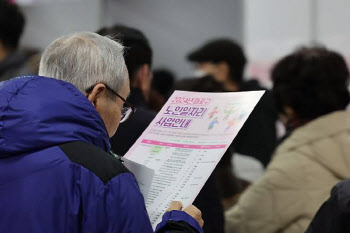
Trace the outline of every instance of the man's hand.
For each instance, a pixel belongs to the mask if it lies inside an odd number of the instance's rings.
[[[190,215],[191,216],[198,222],[201,227],[203,227],[204,223],[203,219],[202,218],[202,214],[200,210],[196,207],[193,205],[189,205],[191,206],[186,207],[183,211]],[[183,206],[181,202],[177,201],[172,201],[167,211],[178,210],[182,211]]]

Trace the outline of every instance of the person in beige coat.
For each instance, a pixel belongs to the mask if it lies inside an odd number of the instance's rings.
[[[339,54],[320,47],[303,48],[287,56],[277,63],[272,72],[272,78],[274,82],[273,92],[275,96],[278,109],[285,120],[288,136],[276,150],[264,176],[242,194],[237,204],[225,213],[226,233],[304,233],[321,204],[328,199],[331,188],[338,182],[350,177],[350,112],[344,111],[349,102],[349,93],[347,88],[349,73],[344,60]]]

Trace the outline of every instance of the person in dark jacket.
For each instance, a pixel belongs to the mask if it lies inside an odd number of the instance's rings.
[[[19,8],[15,3],[9,3],[9,1],[5,1],[1,0],[0,3],[0,81],[8,80],[17,76],[24,75],[31,75],[35,73],[35,68],[30,64],[33,59],[35,59],[36,52],[20,50],[18,49],[20,40],[25,24],[25,18],[23,14]]]
[[[350,232],[350,221],[349,223],[350,215],[350,179],[343,181],[334,186],[331,192],[331,196],[321,207],[318,211],[308,228],[306,233],[346,233]]]
[[[243,77],[246,59],[243,49],[237,43],[230,39],[217,39],[209,42],[197,49],[191,52],[188,56],[188,60],[196,64],[196,68],[202,76],[206,75],[210,75],[215,78],[218,82],[222,83],[227,91],[245,91],[264,90],[256,80],[245,81]],[[251,114],[233,142],[234,150],[238,153],[254,157],[266,166],[269,162],[275,147],[277,139],[276,130],[277,112],[274,105],[272,94],[267,90]]]
[[[81,32],[59,38],[49,45],[41,59],[39,76],[21,77],[0,83],[0,232],[13,233],[25,232],[30,233],[65,233],[98,232],[104,233],[129,232],[149,233],[153,231],[145,206],[144,200],[134,176],[123,164],[121,160],[112,155],[109,139],[115,133],[119,123],[130,117],[133,110],[125,100],[129,93],[129,85],[126,68],[123,57],[123,46],[108,38],[87,32]],[[173,202],[157,228],[156,232],[201,232],[202,221],[200,211],[192,205],[182,210],[181,202]]]
[[[143,33],[137,29],[121,25],[116,25],[112,27],[100,29],[97,33],[104,36],[108,36],[122,42],[122,43],[126,48],[124,55],[125,62],[129,72],[130,85],[131,93],[128,99],[131,103],[137,107],[137,110],[132,119],[119,127],[118,131],[111,139],[112,150],[119,155],[123,157],[155,117],[156,113],[148,108],[147,103],[150,89],[152,73],[151,69],[152,63],[152,49],[147,39]]]

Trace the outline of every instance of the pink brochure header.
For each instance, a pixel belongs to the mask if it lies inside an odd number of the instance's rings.
[[[146,144],[162,146],[173,147],[180,148],[197,149],[221,149],[226,148],[227,145],[222,144],[220,145],[198,145],[184,144],[174,143],[164,142],[152,140],[150,140],[145,139],[141,141],[141,143]]]

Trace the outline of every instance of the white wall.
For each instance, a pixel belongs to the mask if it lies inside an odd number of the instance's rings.
[[[93,0],[55,1],[50,0],[22,6],[27,19],[27,25],[22,42],[22,46],[29,46],[43,49],[53,40],[62,35],[75,31],[87,30],[94,31],[104,25],[112,26],[116,22],[141,29],[149,39],[154,50],[154,67],[169,67],[180,77],[192,75],[192,68],[185,58],[187,53],[209,39],[217,37],[230,37],[242,42],[243,38],[243,0],[147,0]]]
[[[69,2],[46,0],[51,2],[23,6],[24,13],[27,17],[27,25],[21,45],[44,48],[54,39],[61,35],[74,31],[85,30],[95,31],[103,25],[112,26],[115,22],[139,28],[147,35],[154,49],[154,67],[164,66],[172,68],[181,77],[191,75],[192,70],[185,57],[188,52],[211,38],[224,36],[235,38],[243,44],[251,63],[247,70],[248,76],[257,76],[268,84],[268,72],[273,63],[282,56],[290,52],[300,45],[308,44],[312,41],[318,41],[350,57],[350,28],[348,24],[350,17],[348,10],[350,6],[349,0],[242,0],[100,0],[70,0]]]
[[[149,39],[154,50],[154,67],[169,67],[180,77],[192,75],[192,69],[185,57],[188,52],[197,47],[209,39],[217,37],[230,37],[242,41],[242,37],[243,25],[242,21],[243,17],[243,0],[153,0],[142,1],[140,0],[107,0],[106,12],[107,18],[105,23],[109,26],[118,23],[138,28],[144,32]]]
[[[250,64],[247,70],[248,76],[256,76],[270,86],[269,77],[269,71],[272,66],[278,59],[294,50],[301,45],[309,45],[315,42],[325,45],[330,48],[338,51],[347,57],[350,65],[350,28],[347,24],[350,20],[350,15],[347,10],[350,9],[350,1],[346,0],[296,0],[292,1],[286,0],[245,0],[244,3],[244,30],[246,51],[250,60]]]
[[[337,50],[348,56],[350,55],[350,24],[349,26],[350,18],[349,10],[350,8],[350,1],[346,0],[331,0],[333,1],[325,0],[318,0],[318,25],[317,29],[318,39],[320,42],[325,44],[329,47]]]
[[[313,37],[312,32],[312,22],[310,17],[310,13],[312,0],[295,0],[291,1],[287,0],[245,0],[244,4],[245,14],[244,22],[245,44],[246,52],[249,59],[250,63],[247,69],[247,76],[259,77],[267,86],[271,85],[269,78],[269,72],[272,65],[277,59],[293,50],[301,44],[309,43]]]
[[[28,46],[43,49],[52,41],[60,36],[76,31],[81,31],[85,30],[90,31],[95,31],[101,26],[101,3],[97,0],[75,0],[77,1],[65,2],[54,1],[42,3],[34,3],[31,5],[27,5],[21,6],[26,17],[27,23],[21,43],[24,46]]]
[[[284,0],[245,0],[245,15],[244,26],[246,50],[249,56],[254,59],[266,59],[273,58],[289,51],[299,44],[309,41],[311,36],[310,33],[310,0],[296,0],[292,1]]]

